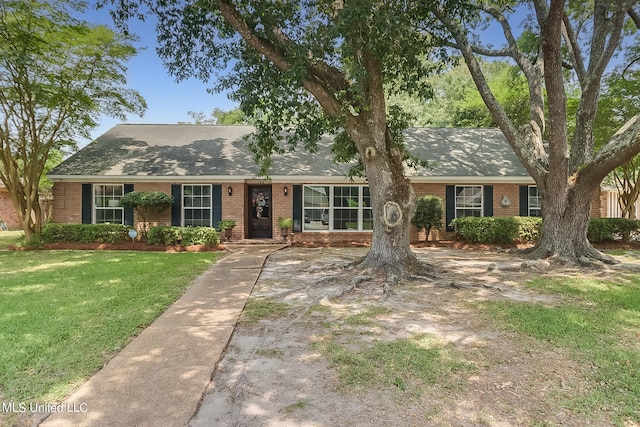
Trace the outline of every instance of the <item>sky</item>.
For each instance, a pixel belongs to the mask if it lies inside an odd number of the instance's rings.
[[[209,94],[206,89],[214,86],[216,82],[204,83],[195,79],[188,80],[177,83],[164,67],[155,50],[156,42],[155,24],[148,20],[144,22],[133,20],[129,23],[131,32],[135,33],[141,40],[136,44],[137,49],[145,48],[127,63],[127,87],[138,91],[145,99],[147,103],[147,109],[142,117],[134,114],[128,116],[126,123],[165,124],[171,124],[180,121],[191,121],[187,111],[203,112],[208,115],[216,108],[227,110],[235,108],[237,104],[229,100],[226,94]],[[87,10],[80,18],[92,24],[104,24],[114,29],[114,25],[107,9],[97,10]],[[91,132],[92,141],[122,121],[108,116],[103,116],[100,125]],[[80,141],[78,145],[83,146],[91,141]]]

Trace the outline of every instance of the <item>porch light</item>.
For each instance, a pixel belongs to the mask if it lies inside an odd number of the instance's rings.
[[[288,194],[288,188],[286,185],[284,188],[284,196],[287,196]]]
[[[230,185],[228,188],[228,195],[231,196],[232,196],[233,190],[233,189]]]

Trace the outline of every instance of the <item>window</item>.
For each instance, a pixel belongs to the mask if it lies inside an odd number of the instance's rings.
[[[483,216],[482,212],[483,212],[482,200],[483,196],[483,186],[455,186],[455,217],[474,216],[478,217]]]
[[[534,216],[538,217],[542,216],[541,207],[541,198],[538,192],[537,186],[528,186],[528,216]]]
[[[365,186],[304,186],[303,193],[304,227],[304,231],[318,231],[322,230],[343,231],[373,230],[373,218],[371,204],[371,198],[369,188]]]
[[[183,222],[184,226],[199,226],[212,227],[212,185],[183,185]]]
[[[124,224],[124,207],[120,205],[120,200],[124,194],[124,185],[95,184],[93,188],[94,190],[94,218],[93,222],[98,224],[103,223],[109,223]]]

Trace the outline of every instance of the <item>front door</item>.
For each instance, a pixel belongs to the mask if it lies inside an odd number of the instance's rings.
[[[249,238],[272,238],[272,212],[271,185],[261,185],[259,186],[249,186],[248,196],[249,195],[248,205],[249,215]]]

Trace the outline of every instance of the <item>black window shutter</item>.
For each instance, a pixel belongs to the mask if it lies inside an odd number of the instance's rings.
[[[179,184],[172,184],[171,189],[171,194],[174,200],[171,209],[171,226],[181,226],[182,192],[182,186]]]
[[[130,206],[125,206],[124,209],[124,224],[133,227],[134,215],[134,209]],[[134,191],[134,185],[132,184],[124,184],[124,194],[127,194],[133,191]]]
[[[216,227],[218,223],[222,220],[222,185],[213,185],[212,188],[213,215],[213,222],[212,227]]]
[[[92,184],[86,184],[82,184],[82,200],[81,204],[82,208],[82,214],[81,216],[82,220],[82,224],[92,224],[93,195]]]
[[[302,202],[303,196],[303,185],[293,185],[293,193],[292,197],[293,207],[292,217],[293,221],[293,232],[302,232],[303,216]]]
[[[487,185],[483,187],[483,201],[484,209],[483,215],[489,217],[493,216],[493,186]]]
[[[445,210],[446,216],[445,214],[446,224],[446,231],[454,231],[450,225],[451,221],[455,218],[455,185],[447,185],[445,195]]]
[[[529,190],[529,185],[521,185],[519,188],[519,216],[529,216],[528,202]]]

